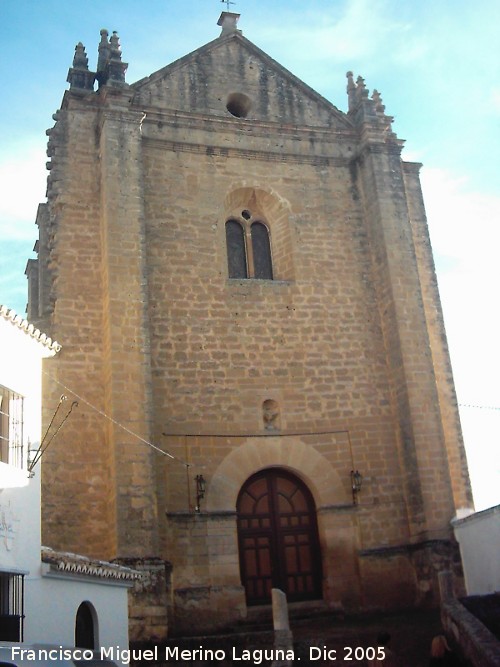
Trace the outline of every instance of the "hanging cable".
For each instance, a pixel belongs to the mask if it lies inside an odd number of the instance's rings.
[[[79,406],[77,401],[73,401],[68,411],[55,431],[47,441],[42,448],[42,445],[46,438],[49,429],[48,428],[46,432],[43,440],[36,452],[33,460],[29,463],[28,468],[28,473],[32,473],[33,469],[49,446],[50,444],[59,432],[67,420],[70,416],[74,408]],[[50,427],[52,424],[59,408],[63,400],[61,400],[56,411],[52,420],[49,426]],[[68,398],[64,396],[60,398],[65,400]]]
[[[39,459],[39,454],[41,451],[48,434],[53,424],[61,406],[63,402],[67,400],[67,398],[64,394],[61,395],[57,406],[53,414],[49,424],[34,455],[33,460],[28,462],[28,471],[31,472],[35,464]]]
[[[60,397],[56,410],[54,412],[50,422],[42,439],[39,446],[38,450],[41,449],[52,425],[63,402],[67,401],[67,395],[66,397],[63,393]]]
[[[214,432],[208,433],[197,432],[193,433],[163,432],[162,435],[166,437],[195,437],[238,438],[273,438],[275,437],[310,436],[344,434],[348,435],[348,440],[350,441],[349,430],[344,429],[338,430],[305,431],[277,431],[262,433],[263,432],[249,433],[218,433]]]
[[[485,406],[481,405],[465,404],[459,403],[458,405],[459,407],[477,409],[485,410],[500,411],[500,407],[494,406]]]
[[[44,374],[74,396],[81,402],[97,413],[141,442],[147,445],[160,454],[178,462],[182,464],[186,469],[190,469],[190,464],[186,461],[161,448],[133,431],[123,424],[100,409],[95,406],[68,386],[53,377],[47,372],[42,370],[43,375]],[[254,433],[191,433],[173,433],[163,432],[162,435],[166,437],[224,437],[243,438],[252,437],[261,438],[281,436],[302,436],[344,434],[348,434],[349,438],[349,431],[345,429],[338,430],[326,430],[307,432]]]
[[[55,378],[46,371],[42,369],[42,373],[77,398],[81,402],[97,413],[102,417],[106,419],[130,435],[162,455],[167,457],[180,463],[187,468],[189,468],[189,463],[163,449],[136,433],[120,422],[92,404],[83,397],[60,381]]]

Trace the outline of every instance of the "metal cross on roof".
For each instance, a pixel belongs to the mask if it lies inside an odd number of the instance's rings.
[[[221,2],[227,6],[227,11],[230,12],[230,5],[233,5],[237,3],[230,1],[232,0],[221,0]]]

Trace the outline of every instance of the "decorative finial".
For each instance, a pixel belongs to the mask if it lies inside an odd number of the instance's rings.
[[[107,76],[106,72],[107,66],[109,59],[109,53],[110,49],[108,39],[109,34],[107,29],[101,29],[100,31],[101,39],[98,48],[97,78],[99,85],[103,85],[106,81]]]
[[[109,81],[115,84],[125,84],[125,75],[128,65],[128,64],[122,62],[122,56],[118,34],[115,30],[110,38]]]
[[[75,53],[73,61],[73,67],[76,68],[88,69],[88,59],[86,55],[85,49],[81,41],[75,46]]]
[[[379,113],[383,114],[385,111],[385,105],[383,105],[382,99],[380,93],[375,89],[374,89],[372,94],[372,98],[374,102],[376,111]]]
[[[346,77],[348,81],[347,86],[348,102],[348,106],[349,110],[354,109],[356,100],[355,94],[356,86],[354,82],[353,73],[351,70],[346,73]]]
[[[368,97],[369,93],[369,92],[366,87],[364,78],[360,76],[358,76],[356,82],[358,95],[365,97]]]
[[[399,147],[403,146],[392,131],[392,127],[393,117],[385,115],[385,107],[380,94],[377,90],[373,90],[371,97],[362,77],[358,76],[355,83],[352,72],[347,72],[346,76],[348,80],[347,90],[349,103],[349,113],[357,126],[362,126],[365,124],[370,127],[370,132],[379,132],[387,139],[397,142]]]
[[[88,59],[83,45],[80,41],[76,46],[72,66],[69,70],[67,80],[70,84],[70,90],[93,91],[93,87],[95,78],[95,73],[90,71],[88,67]]]
[[[111,50],[110,57],[115,58],[121,59],[121,51],[119,39],[117,31],[113,31],[112,35],[110,39],[110,52]]]
[[[237,3],[230,1],[232,0],[221,0],[222,4],[225,4],[226,6],[226,11],[229,12],[230,12],[230,5],[234,5]]]
[[[120,85],[125,83],[125,73],[129,64],[122,62],[122,57],[118,33],[114,30],[111,37],[108,42],[109,32],[105,29],[100,30],[101,40],[98,49],[97,79],[100,86],[108,84]]]
[[[100,42],[98,48],[98,61],[97,70],[99,71],[104,69],[108,60],[109,56],[109,47],[108,36],[109,34],[107,29],[101,29],[100,32],[101,37]]]

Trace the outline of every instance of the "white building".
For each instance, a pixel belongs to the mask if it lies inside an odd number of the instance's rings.
[[[469,515],[463,518],[452,520],[455,536],[459,544],[464,571],[466,589],[468,595],[483,595],[500,592],[500,505]]]
[[[136,571],[114,564],[91,560],[75,554],[58,553],[41,546],[40,509],[40,461],[29,471],[41,442],[44,447],[50,441],[51,433],[43,440],[40,433],[42,360],[59,353],[60,346],[6,307],[0,305],[0,640],[50,644],[96,649],[111,647],[128,648],[128,617],[127,590],[140,575]],[[54,429],[75,406],[63,400]]]

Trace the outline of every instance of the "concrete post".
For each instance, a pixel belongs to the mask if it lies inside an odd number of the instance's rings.
[[[273,588],[272,593],[273,626],[274,628],[274,647],[275,651],[281,650],[285,653],[293,650],[293,636],[290,629],[286,594],[279,589]],[[278,654],[272,664],[275,667],[287,667],[292,664],[291,660],[279,659]]]

